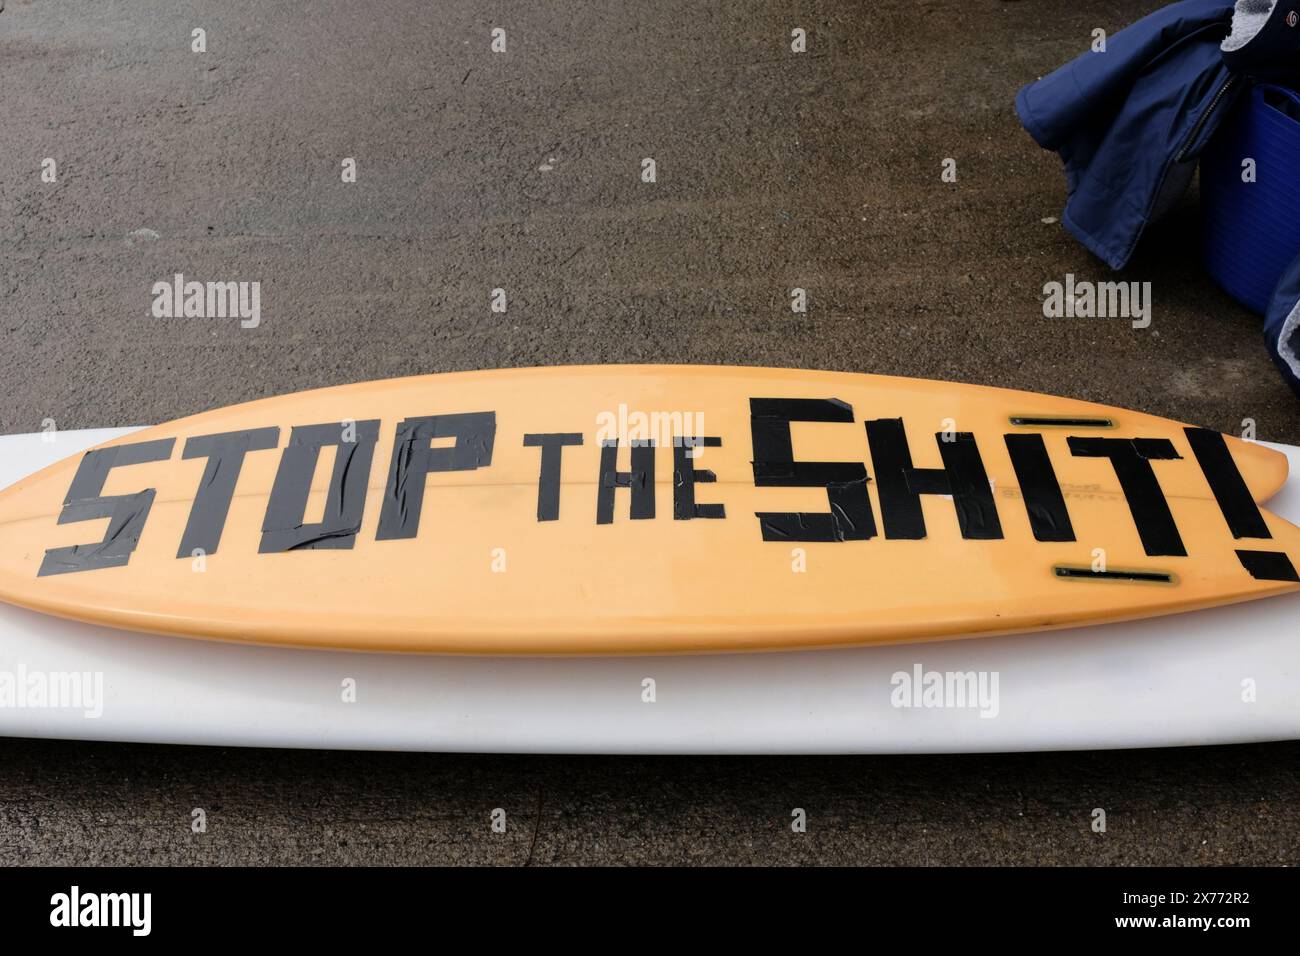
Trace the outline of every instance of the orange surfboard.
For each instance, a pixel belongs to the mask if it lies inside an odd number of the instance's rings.
[[[58,463],[0,492],[0,598],[49,613],[119,627],[201,638],[340,649],[485,654],[624,654],[789,649],[965,637],[1139,618],[1272,595],[1299,588],[1300,530],[1258,506],[1286,482],[1287,460],[1277,452],[1205,429],[1106,406],[1004,389],[856,374],[732,367],[602,366],[541,368],[434,375],[329,388],[222,408],[142,431]]]

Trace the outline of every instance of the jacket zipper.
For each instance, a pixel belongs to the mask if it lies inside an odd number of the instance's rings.
[[[1199,138],[1200,134],[1222,100],[1235,85],[1239,78],[1237,74],[1230,74],[1226,80],[1215,94],[1209,105],[1198,118],[1186,142],[1175,158],[1175,162],[1182,163],[1186,158],[1187,154]]]

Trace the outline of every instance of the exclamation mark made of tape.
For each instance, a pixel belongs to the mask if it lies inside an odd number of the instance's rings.
[[[1250,538],[1271,539],[1271,533],[1231,454],[1223,435],[1216,431],[1188,426],[1185,431],[1192,450],[1209,484],[1226,522],[1235,539]],[[1236,553],[1243,567],[1256,579],[1300,583],[1300,577],[1286,553],[1280,551],[1237,549]]]

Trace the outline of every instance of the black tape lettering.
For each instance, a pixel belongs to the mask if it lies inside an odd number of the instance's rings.
[[[1300,576],[1287,555],[1281,552],[1246,550],[1237,550],[1236,552],[1243,567],[1256,579],[1290,582],[1300,582]]]
[[[853,424],[853,406],[836,398],[750,398],[749,403],[750,429],[754,442],[754,485],[758,488],[825,488],[831,508],[828,515],[813,511],[755,511],[765,541],[864,541],[876,535],[876,520],[871,511],[871,498],[867,496],[867,466],[861,462],[796,462],[790,428],[791,421],[836,421]]]
[[[495,411],[409,418],[398,424],[393,451],[392,461],[377,534],[377,540],[414,538],[418,531],[427,475],[431,473],[473,470],[491,465],[496,428]],[[454,437],[454,444],[449,447],[431,447],[431,440]]]
[[[1235,539],[1248,538],[1271,538],[1270,532],[1221,433],[1204,428],[1186,427],[1185,431],[1191,448],[1209,484],[1222,513]]]
[[[1186,427],[1185,432],[1193,452],[1209,484],[1226,522],[1235,539],[1248,538],[1271,539],[1271,533],[1240,471],[1222,434],[1209,429]],[[1256,579],[1292,582],[1300,581],[1295,568],[1287,554],[1280,552],[1253,550],[1236,550],[1237,555],[1243,567]]]
[[[294,427],[281,459],[264,519],[258,553],[277,553],[295,550],[352,548],[363,517],[368,480],[379,428],[377,419],[355,422],[355,441],[344,441],[344,424],[328,423]],[[321,449],[327,445],[336,445],[337,449],[321,523],[303,524],[311,483]]]
[[[1076,540],[1066,503],[1042,436],[1037,434],[1006,434],[1004,438],[1020,488],[1025,507],[1035,539],[1039,541],[1060,541],[1071,542]]]
[[[153,487],[128,495],[102,496],[103,486],[112,468],[165,460],[171,456],[175,439],[168,438],[92,450],[85,453],[73,478],[57,524],[108,518],[109,524],[104,539],[94,543],[47,549],[36,576],[42,576],[124,566],[137,545],[156,493]]]
[[[541,447],[537,508],[537,521],[556,521],[559,516],[559,497],[561,482],[562,449],[566,446],[582,446],[584,437],[578,433],[535,433],[524,435],[523,445],[527,447]]]
[[[1150,556],[1186,556],[1185,547],[1150,462],[1154,460],[1181,460],[1171,442],[1165,439],[1140,438],[1128,439],[1068,436],[1067,442],[1074,457],[1109,458],[1116,473],[1146,554]]]
[[[217,552],[237,481],[248,452],[273,449],[278,445],[279,427],[268,427],[259,429],[192,437],[187,440],[183,452],[183,459],[207,458],[207,463],[194,499],[177,554],[178,558],[190,557],[197,549],[208,555]]]
[[[655,515],[655,444],[653,440],[637,439],[630,440],[631,471],[620,473],[617,469],[618,439],[602,440],[597,505],[597,524],[611,524],[613,520],[616,488],[625,487],[631,491],[630,518],[636,520],[653,519]]]
[[[722,504],[710,503],[696,504],[695,484],[716,482],[716,475],[712,470],[694,468],[691,450],[696,447],[720,447],[722,443],[721,437],[675,437],[674,442],[674,520],[689,520],[694,518],[715,519],[725,518],[725,509]]]
[[[943,468],[918,468],[913,466],[902,418],[868,421],[866,427],[876,477],[885,534],[888,539],[921,539],[927,536],[920,496],[926,494],[951,495],[963,539],[1000,540],[1003,535],[991,487],[972,432],[956,432],[952,441],[943,441],[943,433],[935,433]]]
[[[790,426],[794,421],[852,423],[854,419],[852,405],[837,399],[751,398],[751,427],[754,459],[752,465],[756,487],[826,487],[830,513],[756,513],[764,541],[831,542],[870,539],[876,535],[876,527],[866,486],[869,479],[863,462],[795,462]]]

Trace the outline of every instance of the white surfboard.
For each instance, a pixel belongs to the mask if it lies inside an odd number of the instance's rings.
[[[1300,739],[1300,594],[1189,613],[1040,634],[836,650],[647,658],[483,658],[317,651],[228,644],[120,631],[0,605],[0,735],[190,744],[432,751],[615,753],[932,753],[1172,746]],[[0,486],[133,429],[118,428],[0,437]],[[1300,479],[1292,478],[1268,506],[1276,515],[1300,522]],[[1300,447],[1271,445],[1289,456],[1293,474],[1300,470]]]

